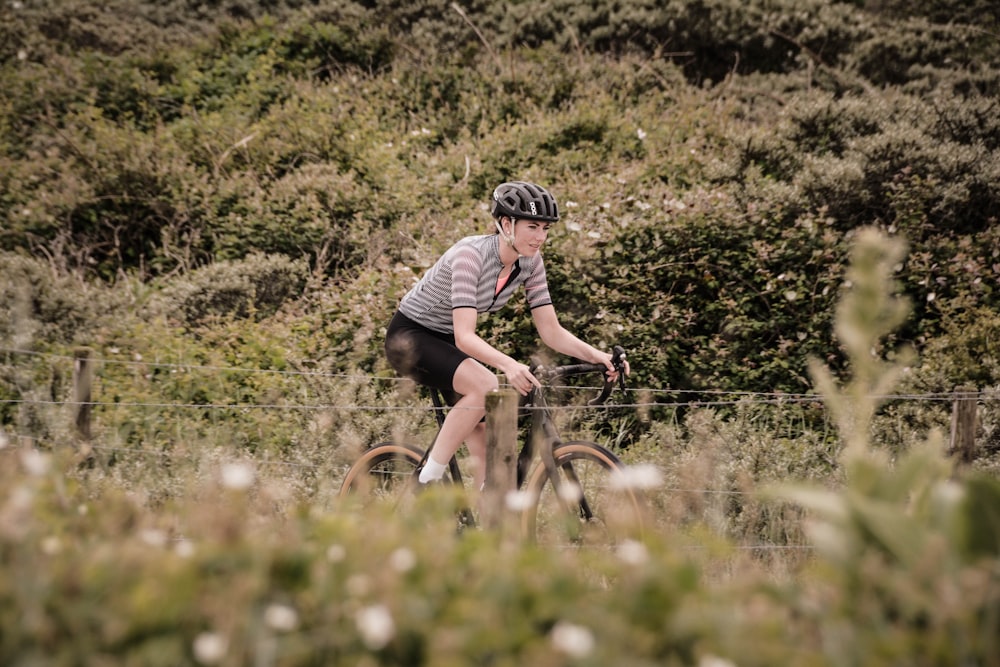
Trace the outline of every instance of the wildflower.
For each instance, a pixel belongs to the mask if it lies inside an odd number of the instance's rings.
[[[365,645],[372,650],[378,650],[384,648],[395,635],[395,624],[387,607],[381,604],[377,604],[360,609],[355,618],[357,628]]]
[[[650,464],[636,464],[617,470],[612,477],[611,482],[612,488],[622,490],[626,489],[649,490],[662,486],[663,482],[662,474],[658,468]]]
[[[48,536],[41,541],[41,548],[42,552],[47,555],[55,555],[62,551],[62,541],[56,536]]]
[[[326,556],[329,561],[334,563],[341,562],[346,558],[346,550],[344,546],[339,544],[333,544],[328,547],[326,554]]]
[[[295,630],[298,625],[298,615],[296,611],[289,606],[282,604],[272,604],[265,610],[264,619],[266,624],[271,628],[280,632],[289,632]]]
[[[42,453],[35,449],[28,449],[23,452],[21,456],[22,464],[27,472],[34,476],[42,476],[48,472],[50,464],[50,457]]]
[[[646,563],[649,559],[649,554],[647,548],[643,543],[633,540],[626,540],[617,546],[616,553],[618,558],[629,565],[638,566]]]
[[[645,139],[647,135],[647,133],[642,129],[640,127],[637,131],[637,135],[639,140],[641,141]]]
[[[402,547],[395,550],[390,556],[390,564],[395,571],[400,572],[407,572],[415,567],[417,560],[414,553],[410,548]]]
[[[585,627],[567,622],[561,621],[556,624],[551,633],[550,637],[553,647],[557,650],[569,656],[577,658],[585,657],[593,651],[595,640],[590,630]]]
[[[735,664],[729,660],[715,656],[709,655],[701,657],[698,663],[698,667],[735,667]]]
[[[222,476],[222,485],[226,488],[237,490],[246,490],[253,484],[255,477],[255,473],[253,469],[249,464],[241,463],[227,463],[222,466],[221,474]]]
[[[224,658],[228,648],[228,643],[225,637],[213,632],[202,632],[195,639],[193,643],[193,651],[195,659],[201,664],[206,665],[217,664]]]
[[[164,531],[156,529],[145,529],[140,532],[139,536],[142,541],[146,544],[153,547],[163,547],[167,542],[168,536]]]
[[[194,555],[195,547],[192,541],[185,538],[177,539],[174,549],[175,553],[182,558],[188,558]]]
[[[515,512],[522,512],[530,509],[533,503],[532,495],[528,491],[519,490],[508,492],[505,497],[505,504],[508,510]]]
[[[559,496],[568,503],[576,503],[580,501],[583,496],[582,490],[579,484],[565,480],[560,486]]]

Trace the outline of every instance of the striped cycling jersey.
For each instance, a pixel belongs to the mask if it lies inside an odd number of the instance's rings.
[[[454,332],[452,310],[458,308],[475,308],[478,313],[495,312],[505,305],[519,285],[524,284],[528,306],[532,309],[552,303],[547,284],[544,264],[540,253],[531,258],[519,257],[510,276],[500,291],[496,290],[503,264],[500,257],[499,234],[465,237],[448,249],[409,292],[401,300],[399,310],[410,319],[432,330],[450,334]]]

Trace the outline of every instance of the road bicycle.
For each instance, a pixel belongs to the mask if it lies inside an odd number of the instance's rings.
[[[518,511],[524,536],[542,543],[608,544],[641,530],[642,516],[639,495],[626,484],[625,467],[616,455],[600,444],[579,440],[563,441],[559,435],[547,396],[550,390],[560,388],[559,381],[574,376],[600,373],[604,380],[599,396],[587,402],[592,406],[604,404],[615,388],[615,382],[607,378],[605,365],[582,363],[547,368],[537,364],[531,369],[542,385],[521,399],[518,414],[528,424],[518,430],[523,434],[516,464],[516,489],[510,511]],[[383,442],[371,446],[351,465],[341,486],[340,497],[366,501],[385,499],[395,502],[416,490],[418,474],[430,451],[409,443]],[[457,457],[452,457],[443,481],[462,489],[463,477]],[[616,345],[613,358],[621,391],[625,391],[624,350]],[[461,525],[475,525],[475,515],[470,503],[464,503],[458,510]],[[439,393],[433,390],[431,394],[439,429],[444,419],[443,402]]]

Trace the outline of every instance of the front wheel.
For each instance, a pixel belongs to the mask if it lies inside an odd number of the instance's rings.
[[[642,529],[642,515],[639,496],[615,479],[625,467],[614,454],[604,447],[592,442],[575,441],[558,444],[553,450],[558,476],[559,494],[544,465],[538,464],[528,477],[526,488],[531,503],[522,516],[522,525],[526,536],[542,544],[557,545],[569,543],[584,546],[603,546],[615,544],[628,537],[638,535]]]

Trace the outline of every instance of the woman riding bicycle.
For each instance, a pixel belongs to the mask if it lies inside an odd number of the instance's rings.
[[[498,379],[488,366],[503,372],[509,384],[524,396],[540,383],[528,367],[489,344],[475,332],[478,314],[498,311],[522,284],[540,340],[555,351],[586,362],[606,364],[611,380],[616,376],[611,355],[585,343],[560,325],[549,293],[541,250],[551,225],[559,220],[558,202],[545,188],[532,183],[517,181],[500,184],[493,192],[491,209],[496,233],[463,238],[446,251],[403,298],[388,327],[385,344],[388,361],[397,372],[421,384],[441,390],[451,407],[418,479],[423,484],[441,479],[454,452],[465,442],[474,464],[474,487],[481,488],[485,474],[486,431],[484,422],[486,395],[498,388]]]

